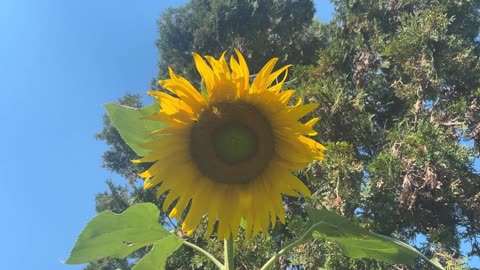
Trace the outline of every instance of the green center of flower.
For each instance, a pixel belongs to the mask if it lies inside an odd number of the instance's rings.
[[[240,124],[232,124],[230,125],[218,128],[214,133],[213,142],[217,155],[227,163],[234,164],[248,160],[255,155],[257,148],[257,139],[252,130]]]
[[[274,137],[269,121],[255,106],[242,102],[226,102],[213,104],[201,113],[197,121],[192,127],[190,135],[190,152],[193,160],[200,172],[215,182],[229,184],[246,184],[254,180],[264,172],[269,165],[274,151]]]

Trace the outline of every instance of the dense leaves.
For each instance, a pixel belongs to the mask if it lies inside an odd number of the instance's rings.
[[[305,99],[319,102],[322,106],[314,113],[321,117],[318,137],[320,141],[331,141],[326,162],[313,164],[309,170],[312,188],[317,189],[321,197],[313,198],[314,203],[338,210],[346,216],[365,222],[365,226],[380,234],[397,235],[407,242],[421,237],[426,240],[418,247],[456,268],[461,266],[460,255],[479,255],[478,240],[480,233],[480,178],[472,163],[479,150],[471,147],[472,143],[478,144],[478,104],[480,84],[479,1],[366,1],[336,1],[336,17],[325,29],[331,38],[327,46],[321,51],[318,66],[296,68],[294,87],[301,89]],[[342,262],[341,258],[329,256],[328,260]],[[459,249],[462,242],[470,243],[470,247]],[[426,267],[420,264],[413,269]]]
[[[102,166],[121,175],[129,180],[130,183],[133,183],[137,177],[137,174],[144,170],[140,167],[130,161],[139,157],[134,152],[121,137],[117,130],[112,124],[107,114],[105,114],[103,118],[103,123],[104,125],[103,130],[95,135],[96,139],[105,141],[109,148],[107,151],[105,151],[102,157],[103,162]],[[118,104],[128,106],[128,107],[139,108],[143,107],[142,103],[140,99],[140,95],[133,95],[127,93],[117,101]]]
[[[165,79],[168,66],[190,79],[198,80],[192,61],[191,51],[217,56],[238,47],[247,56],[253,73],[271,57],[279,57],[282,63],[297,64],[287,86],[299,90],[299,95],[308,102],[317,102],[321,104],[313,114],[321,119],[316,128],[319,140],[328,146],[326,161],[312,163],[307,169],[296,174],[308,183],[314,196],[310,199],[286,198],[287,225],[275,228],[269,236],[259,236],[250,242],[240,239],[236,242],[237,269],[258,269],[267,258],[301,235],[306,221],[305,203],[318,208],[326,207],[374,232],[392,236],[416,245],[429,258],[438,258],[447,269],[463,269],[466,256],[480,256],[480,176],[473,164],[480,148],[480,48],[479,33],[480,25],[480,0],[333,0],[335,16],[332,22],[325,24],[312,20],[313,6],[311,1],[224,1],[192,0],[184,6],[162,14],[158,22],[160,35],[157,44],[160,54],[158,78]],[[97,208],[103,210],[113,208],[119,212],[123,206],[143,201],[157,201],[153,191],[144,191],[135,184],[136,174],[141,170],[130,162],[136,156],[106,119],[105,128],[98,138],[106,141],[111,148],[104,154],[104,166],[126,177],[131,185],[124,187],[111,186],[110,190],[97,196]],[[424,260],[417,261],[415,266],[390,265],[371,259],[352,259],[344,256],[337,244],[320,239],[302,244],[279,260],[273,268],[284,269],[289,265],[301,265],[308,269],[429,269]],[[213,269],[213,264],[187,247],[180,247],[167,262],[166,269]],[[218,259],[222,256],[222,244],[213,239],[202,239],[203,224],[188,240],[213,252]],[[99,261],[97,269],[129,269],[129,261],[109,261]],[[126,106],[138,107],[139,97],[129,95],[122,100]],[[175,227],[176,223],[162,217],[165,226]],[[174,228],[180,236],[185,238],[180,229]]]
[[[245,56],[252,72],[256,73],[268,60],[274,57],[279,57],[281,63],[300,64],[313,64],[316,60],[316,56],[320,43],[320,38],[311,26],[314,13],[313,2],[308,0],[290,1],[284,0],[280,1],[268,0],[258,1],[246,0],[223,1],[193,0],[182,7],[169,10],[161,16],[158,22],[160,36],[157,42],[157,46],[161,57],[159,63],[159,79],[166,78],[169,66],[179,73],[190,79],[199,79],[192,65],[192,52],[218,56],[225,51],[232,53],[234,48],[241,50]]]

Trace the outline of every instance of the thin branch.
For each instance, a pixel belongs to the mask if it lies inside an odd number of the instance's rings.
[[[176,229],[178,228],[178,225],[174,224],[173,222],[167,214],[166,216],[172,226]]]
[[[194,244],[186,241],[185,240],[183,244],[184,244],[198,251],[203,254],[211,260],[218,268],[222,270],[225,269],[225,266],[214,257],[210,253]]]
[[[312,232],[315,228],[313,225],[312,227],[303,234],[300,238],[288,245],[283,249],[281,250],[276,254],[268,261],[265,264],[260,270],[266,270],[270,268],[274,261],[278,260],[278,258],[290,250],[294,247],[302,243],[303,242],[305,242],[305,240]]]

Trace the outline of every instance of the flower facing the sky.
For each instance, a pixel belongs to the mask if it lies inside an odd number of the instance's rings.
[[[188,209],[181,227],[190,235],[198,225],[204,213],[208,215],[207,237],[213,232],[215,224],[218,220],[217,237],[221,239],[237,236],[241,219],[245,221],[245,233],[248,238],[260,231],[267,232],[271,223],[274,228],[277,218],[284,224],[285,216],[282,204],[282,194],[293,196],[310,195],[308,188],[290,172],[295,169],[302,169],[312,161],[324,159],[325,146],[307,137],[317,134],[313,129],[318,117],[301,124],[298,120],[316,108],[317,104],[303,105],[301,98],[293,107],[288,103],[295,90],[281,90],[289,65],[273,71],[277,58],[272,59],[264,66],[251,83],[249,69],[241,53],[236,51],[236,59],[233,55],[228,62],[223,54],[219,59],[193,54],[196,67],[204,82],[206,91],[204,96],[184,78],[177,75],[170,69],[170,78],[159,82],[161,86],[177,96],[158,91],[149,92],[159,103],[162,109],[147,119],[167,123],[167,128],[154,131],[151,135],[161,135],[142,146],[150,150],[149,154],[134,162],[154,162],[152,166],[140,175],[144,180],[144,188],[159,186],[158,195],[168,192],[163,205],[164,211],[176,202],[169,216],[180,219],[184,211]],[[280,74],[285,75],[278,81]]]

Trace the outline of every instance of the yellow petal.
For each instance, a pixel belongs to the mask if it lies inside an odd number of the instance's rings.
[[[209,96],[210,98],[215,88],[215,75],[212,69],[211,68],[199,54],[193,53],[193,55],[196,67],[202,78],[205,84]]]
[[[182,225],[182,229],[187,231],[187,235],[191,235],[200,222],[201,219],[206,210],[205,204],[209,200],[210,190],[205,190],[203,184],[200,190],[196,191],[196,194],[193,196],[189,211]]]
[[[278,58],[273,58],[263,67],[257,75],[250,89],[251,93],[259,93],[267,89],[268,86],[270,85],[271,81],[269,83],[269,77],[275,65],[278,60]]]
[[[206,106],[206,101],[204,97],[200,94],[198,90],[193,87],[189,82],[182,77],[175,74],[172,69],[169,68],[170,78],[171,79],[161,80],[158,82],[162,87],[175,94],[190,107],[191,107],[194,112],[198,112],[201,111],[201,108]]]
[[[180,196],[180,197],[175,206],[172,210],[169,215],[169,218],[175,218],[179,219],[184,211],[189,201],[189,198],[185,198],[185,196]]]
[[[168,216],[178,218],[185,216],[181,226],[189,236],[196,229],[204,214],[208,215],[206,238],[210,236],[217,227],[216,235],[220,240],[238,236],[240,221],[243,217],[246,223],[244,235],[248,238],[257,234],[261,231],[265,234],[277,224],[277,217],[281,223],[285,223],[285,214],[282,201],[282,194],[294,196],[310,195],[310,191],[305,184],[290,172],[294,169],[303,168],[314,159],[324,159],[325,147],[304,135],[315,135],[314,125],[318,122],[318,118],[309,119],[302,124],[299,120],[316,108],[317,104],[304,105],[301,97],[293,107],[289,105],[294,90],[281,91],[288,76],[288,65],[274,71],[274,67],[279,59],[273,58],[258,73],[253,83],[250,84],[249,70],[243,55],[237,49],[227,63],[224,52],[219,59],[209,56],[203,58],[197,54],[193,54],[196,67],[206,86],[208,98],[203,97],[190,83],[170,70],[170,79],[160,81],[161,85],[177,96],[155,91],[149,93],[160,103],[162,109],[146,118],[153,120],[165,122],[169,127],[153,131],[149,136],[154,139],[141,146],[151,151],[146,156],[133,162],[156,162],[142,174],[145,188],[156,186],[158,196],[168,191],[163,204],[164,210],[172,209]],[[198,159],[198,152],[193,153],[192,137],[198,121],[207,110],[211,114],[213,104],[228,102],[228,106],[247,105],[265,118],[258,123],[253,122],[256,117],[249,117],[245,122],[253,129],[269,134],[263,142],[272,141],[273,154],[269,160],[254,163],[269,167],[252,170],[260,172],[252,176],[248,183],[224,183],[224,178],[208,172]],[[228,125],[229,121],[240,121],[243,113],[233,116],[221,113],[219,123]],[[221,171],[227,173],[232,172],[232,177],[244,172],[237,167],[231,164]],[[210,141],[207,137],[204,145],[208,148]],[[204,136],[210,136],[210,132],[200,133]],[[220,162],[216,164],[212,167],[222,167]]]
[[[238,60],[239,65],[243,75],[245,87],[248,88],[248,87],[250,83],[250,74],[248,66],[243,56],[239,50],[235,49],[235,50]]]

